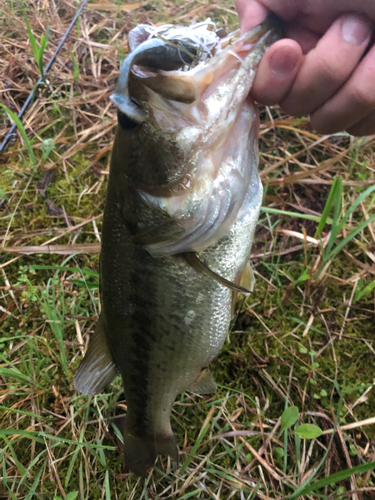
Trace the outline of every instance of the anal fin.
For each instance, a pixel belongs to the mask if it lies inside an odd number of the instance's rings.
[[[99,393],[117,377],[118,373],[116,367],[111,355],[105,334],[103,318],[101,314],[97,323],[93,336],[90,340],[87,352],[76,373],[74,379],[74,384],[76,389],[85,395],[94,395]]]
[[[188,391],[203,395],[210,394],[216,392],[217,386],[212,374],[208,368],[204,368],[200,373],[194,383],[190,387]]]

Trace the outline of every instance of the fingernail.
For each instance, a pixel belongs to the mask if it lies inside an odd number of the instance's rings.
[[[364,43],[366,39],[368,39],[371,33],[371,26],[369,21],[365,18],[361,16],[354,14],[349,14],[343,17],[342,24],[342,35],[345,40],[350,43],[354,45],[360,45]]]
[[[297,63],[297,55],[295,51],[290,49],[290,47],[281,47],[273,53],[270,59],[270,68],[272,72],[276,75],[280,77],[284,77],[291,73],[294,70]]]

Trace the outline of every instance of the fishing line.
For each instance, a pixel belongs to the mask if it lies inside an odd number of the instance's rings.
[[[216,23],[212,22],[210,18],[187,27],[183,26],[176,26],[172,24],[168,24],[157,27],[151,26],[146,26],[146,31],[149,35],[148,39],[154,38],[158,38],[169,44],[169,45],[190,56],[192,55],[186,46],[197,52],[196,56],[192,58],[196,64],[204,63],[214,55],[221,51],[220,37],[216,33]],[[186,66],[195,66],[189,64]]]
[[[36,91],[38,87],[44,80],[44,78],[48,73],[67,38],[77,19],[78,18],[87,2],[87,0],[83,0],[71,23],[57,47],[53,55],[46,66],[45,70],[43,72],[43,76],[40,77],[37,82],[18,114],[18,118],[21,119],[34,97],[36,101],[38,97],[35,97]],[[5,137],[0,147],[0,153],[4,152],[17,126],[14,122]]]

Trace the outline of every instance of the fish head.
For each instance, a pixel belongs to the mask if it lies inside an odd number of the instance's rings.
[[[118,109],[119,125],[113,153],[117,165],[122,165],[123,173],[149,204],[157,206],[171,217],[179,225],[189,231],[206,216],[218,211],[225,213],[203,240],[175,246],[169,253],[176,253],[182,249],[201,250],[225,232],[233,223],[244,198],[250,181],[249,168],[257,159],[258,114],[256,106],[248,96],[258,65],[266,49],[280,37],[277,22],[268,19],[263,23],[241,37],[236,34],[221,39],[215,31],[210,30],[210,23],[201,23],[188,27],[163,26],[158,29],[142,25],[129,32],[130,53],[121,67],[118,84],[111,98]],[[214,200],[221,206],[208,207],[209,199]],[[252,148],[247,147],[252,136]]]

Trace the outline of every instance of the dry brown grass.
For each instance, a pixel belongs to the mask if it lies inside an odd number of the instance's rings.
[[[116,114],[108,98],[115,84],[120,60],[126,53],[126,33],[138,23],[189,23],[210,17],[231,30],[237,21],[232,3],[189,2],[160,0],[130,4],[106,1],[89,3],[56,59],[45,85],[39,86],[37,97],[22,119],[37,160],[33,167],[18,132],[1,157],[1,256],[0,317],[4,326],[0,340],[3,352],[0,364],[0,464],[4,464],[0,498],[51,498],[78,491],[78,498],[161,499],[174,498],[255,499],[283,499],[306,480],[330,447],[317,479],[375,459],[373,419],[375,408],[373,393],[375,291],[357,300],[358,292],[375,280],[375,224],[363,228],[342,250],[329,259],[320,271],[323,252],[314,220],[286,216],[283,210],[320,218],[335,176],[343,179],[341,198],[343,214],[375,179],[375,137],[356,139],[344,134],[321,137],[312,131],[308,121],[288,117],[278,110],[261,109],[261,176],[266,187],[265,208],[275,210],[262,213],[252,257],[258,279],[253,297],[239,308],[230,339],[213,368],[221,390],[209,400],[186,394],[174,405],[174,427],[179,440],[183,473],[172,474],[170,461],[161,459],[146,478],[136,478],[123,473],[114,424],[126,408],[118,381],[102,395],[88,400],[74,392],[72,378],[95,322],[98,305],[97,293],[71,283],[83,277],[79,271],[62,269],[54,279],[55,270],[35,270],[35,265],[61,266],[67,255],[80,253],[64,265],[97,271],[102,213]],[[27,35],[23,13],[27,13],[36,40],[51,26],[44,61],[50,60],[78,7],[74,2],[43,0],[30,2],[6,0],[1,5],[0,101],[17,114],[40,76]],[[318,490],[325,498],[344,497],[365,500],[375,495],[372,471]],[[286,438],[280,429],[280,417],[286,404],[299,406],[301,423],[314,423],[325,431],[320,439],[300,440],[291,433]],[[336,244],[375,213],[373,192],[355,210],[338,236]],[[340,402],[333,382],[337,382],[343,392],[342,409],[334,439],[330,441]],[[1,131],[4,137],[10,125],[7,114],[1,111]],[[321,236],[327,248],[331,226],[327,224]],[[306,280],[297,281],[304,269],[310,274]],[[289,453],[286,469],[280,451]],[[73,58],[80,69],[75,76]],[[314,493],[303,498],[318,498]]]

